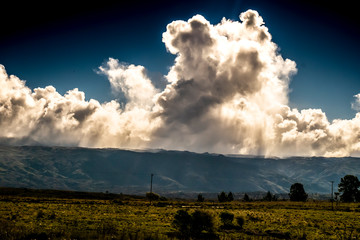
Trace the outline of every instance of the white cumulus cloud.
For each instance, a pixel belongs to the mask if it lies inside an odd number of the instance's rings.
[[[355,95],[354,94],[355,101],[351,103],[351,108],[357,111],[360,111],[360,93]]]
[[[288,106],[289,83],[292,75],[297,72],[295,61],[282,57],[267,28],[262,17],[253,9],[240,14],[240,21],[234,21],[223,18],[221,22],[214,25],[199,14],[186,21],[178,20],[168,24],[162,39],[168,51],[176,56],[174,63],[165,77],[168,82],[165,89],[156,89],[147,75],[144,67],[130,64],[124,64],[110,57],[108,62],[99,68],[101,73],[107,76],[114,94],[123,93],[127,102],[121,103],[115,100],[102,104],[95,100],[85,101],[85,94],[77,89],[70,90],[64,95],[60,95],[53,86],[31,90],[26,86],[25,82],[14,76],[8,76],[4,67],[0,64],[0,116],[1,138],[22,139],[26,138],[42,144],[69,145],[92,147],[147,148],[159,148],[226,153],[255,154],[283,156],[294,155],[343,156],[360,154],[360,113],[350,120],[335,120],[331,123],[321,109],[306,109],[299,111]],[[360,109],[360,93],[351,107],[356,110]]]
[[[1,138],[18,139],[21,143],[21,139],[26,138],[35,143],[55,145],[97,147],[145,147],[148,140],[149,142],[149,131],[151,131],[151,124],[148,120],[149,111],[143,108],[142,101],[133,96],[131,104],[133,106],[130,111],[123,110],[117,101],[101,104],[95,100],[85,101],[85,94],[77,89],[70,90],[63,96],[59,94],[53,86],[49,86],[45,88],[37,88],[32,90],[25,86],[25,82],[14,76],[8,76],[5,70],[4,66],[0,65],[0,84],[2,87],[0,91],[0,126],[1,130],[0,135]],[[134,106],[139,103],[139,107]]]

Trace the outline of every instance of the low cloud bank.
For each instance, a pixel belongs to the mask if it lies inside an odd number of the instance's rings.
[[[360,155],[360,114],[349,120],[335,120],[330,123],[322,109],[307,109],[299,111],[288,106],[289,79],[297,71],[295,62],[282,57],[262,19],[256,11],[249,10],[240,14],[240,22],[224,19],[215,26],[199,14],[186,21],[174,21],[168,25],[163,37],[163,41],[168,51],[177,56],[166,77],[168,83],[165,89],[156,89],[147,75],[144,67],[124,64],[113,58],[99,68],[99,72],[107,76],[114,94],[122,93],[127,101],[123,103],[114,100],[107,103],[101,103],[92,99],[86,102],[85,94],[77,89],[70,90],[64,95],[60,95],[53,86],[31,90],[26,86],[25,82],[14,76],[8,76],[4,66],[0,65],[0,129],[0,138],[19,139],[30,138],[35,142],[42,144],[93,147],[144,148],[159,148],[222,153],[255,154],[278,156],[298,155],[339,156]],[[360,109],[359,93],[351,105],[356,111]]]

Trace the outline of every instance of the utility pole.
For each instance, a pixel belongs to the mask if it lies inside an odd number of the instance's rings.
[[[331,196],[332,210],[334,210],[333,204],[334,200],[333,195],[333,185],[334,181],[330,181],[331,183]]]
[[[152,190],[152,186],[153,178],[154,174],[152,172],[151,174],[151,178],[150,191],[150,204],[151,206],[152,197],[153,199]]]

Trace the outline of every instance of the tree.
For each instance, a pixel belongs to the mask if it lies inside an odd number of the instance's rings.
[[[223,190],[220,194],[219,196],[218,194],[218,201],[221,202],[226,202],[227,200],[227,195]]]
[[[275,194],[271,194],[271,193],[269,190],[266,195],[263,197],[263,201],[277,201],[278,199],[276,195]]]
[[[355,202],[360,201],[360,192],[358,188],[360,187],[360,182],[358,178],[356,176],[352,175],[346,175],[345,177],[341,178],[341,180],[338,186],[338,189],[340,193],[343,193],[340,196],[340,200],[344,202]]]
[[[227,201],[229,201],[229,202],[234,200],[234,197],[232,192],[229,192],[227,197]]]
[[[218,201],[221,202],[229,202],[234,200],[234,197],[232,192],[229,192],[227,195],[223,190],[220,194],[219,196],[218,194]]]
[[[251,200],[247,194],[245,192],[244,198],[243,196],[243,201],[247,202],[251,201]]]
[[[197,201],[200,202],[204,202],[205,198],[201,195],[203,194],[198,194]]]
[[[308,196],[305,191],[303,185],[300,183],[293,183],[295,184],[291,185],[289,196],[291,201],[306,201]]]
[[[271,193],[270,192],[269,190],[265,196],[264,196],[263,200],[266,201],[272,201],[273,199],[273,197]]]
[[[272,194],[272,201],[277,201],[278,199],[278,198],[275,193],[273,196]]]

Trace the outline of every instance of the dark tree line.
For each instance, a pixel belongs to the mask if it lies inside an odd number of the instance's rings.
[[[351,175],[347,175],[343,177],[338,185],[338,190],[340,194],[341,192],[340,199],[343,202],[360,202],[360,181],[357,176]],[[289,197],[291,201],[301,201],[305,202],[308,198],[308,194],[305,191],[303,184],[299,183],[293,183],[290,188]],[[234,200],[234,196],[232,192],[226,193],[223,190],[218,196],[218,202],[230,202]],[[276,201],[278,198],[269,191],[268,191],[266,195],[263,197],[262,201]],[[245,193],[243,200],[247,202],[253,200]],[[197,201],[202,202],[204,201],[204,197],[199,193]]]

